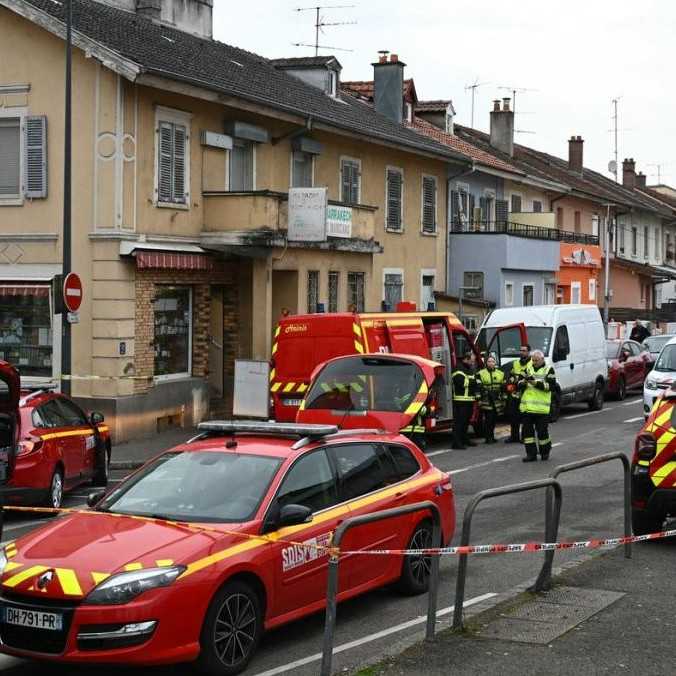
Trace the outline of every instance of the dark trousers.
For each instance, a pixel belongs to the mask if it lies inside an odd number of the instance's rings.
[[[520,433],[521,415],[519,410],[520,402],[518,398],[510,396],[507,400],[506,413],[511,426],[510,437],[513,441],[521,441]]]
[[[523,441],[527,457],[532,458],[537,457],[538,447],[542,459],[548,458],[551,450],[551,441],[549,437],[548,425],[549,415],[531,414],[523,414]],[[537,433],[537,444],[535,436]]]
[[[472,402],[454,401],[453,406],[454,421],[453,426],[453,446],[464,446],[470,441],[468,435],[468,428],[473,408]]]
[[[496,411],[492,408],[488,409],[482,409],[483,417],[484,436],[486,440],[494,440],[495,438],[494,434],[497,416]]]

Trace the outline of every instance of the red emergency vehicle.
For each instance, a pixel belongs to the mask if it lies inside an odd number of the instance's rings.
[[[419,356],[443,365],[447,386],[438,398],[437,424],[441,430],[449,426],[452,420],[452,397],[449,385],[450,375],[461,355],[469,349],[475,353],[478,366],[483,364],[479,350],[458,318],[450,312],[429,312],[399,311],[394,313],[339,313],[296,315],[282,318],[275,331],[271,360],[270,379],[271,416],[277,421],[288,422],[294,421],[317,366],[332,358],[352,354],[385,353]],[[522,324],[500,327],[493,337],[487,352],[499,352],[501,338],[508,332],[518,332],[504,344],[524,344],[527,340],[526,330]],[[399,306],[398,311],[413,306],[407,303]]]

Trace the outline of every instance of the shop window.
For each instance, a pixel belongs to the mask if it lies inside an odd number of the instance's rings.
[[[340,273],[337,271],[329,271],[328,276],[328,301],[329,305],[328,310],[330,312],[338,312],[338,301],[339,287]]]
[[[53,343],[49,286],[20,286],[0,286],[0,359],[11,363],[18,367],[23,377],[52,377]]]
[[[365,276],[363,272],[348,272],[348,307],[350,311],[359,312],[364,312],[365,306]]]
[[[313,187],[313,156],[309,153],[294,151],[292,154],[292,179],[291,186],[295,188]]]
[[[154,343],[155,347],[154,366],[154,375],[158,377],[185,376],[191,374],[192,318],[192,291],[190,287],[158,286],[155,291],[155,297],[153,306],[154,314]]]

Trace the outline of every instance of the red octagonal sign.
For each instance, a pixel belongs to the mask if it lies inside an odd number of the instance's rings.
[[[75,273],[71,272],[65,277],[63,287],[63,297],[66,308],[71,312],[77,312],[81,305],[83,294],[83,289],[80,277]]]

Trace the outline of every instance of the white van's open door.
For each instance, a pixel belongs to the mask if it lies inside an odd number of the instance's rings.
[[[481,329],[477,337],[477,345],[484,359],[489,356],[494,356],[498,364],[502,367],[519,357],[519,349],[521,345],[527,344],[528,340],[526,326],[522,323],[497,327],[485,327]]]

